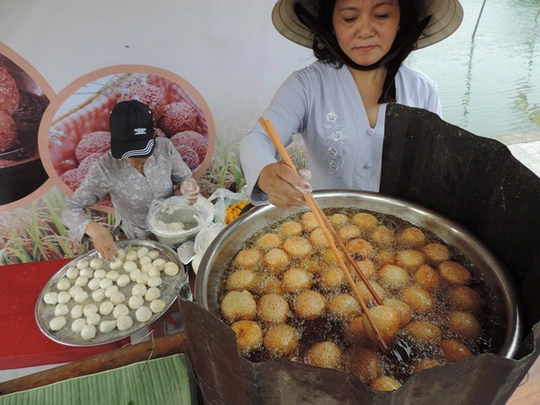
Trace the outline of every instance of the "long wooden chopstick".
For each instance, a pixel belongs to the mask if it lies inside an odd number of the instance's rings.
[[[351,276],[347,267],[343,261],[339,251],[334,242],[330,228],[339,240],[339,237],[314,198],[312,194],[304,193],[303,196],[315,217],[323,233],[328,241],[337,261],[342,269],[351,288],[374,331],[383,349],[387,351],[387,347],[382,337],[369,312],[367,307],[356,286]],[[269,120],[265,120],[261,117],[258,121],[270,138],[285,163],[294,170],[296,171],[296,168]],[[342,248],[346,256],[350,256],[344,244]],[[373,292],[374,297],[379,297]],[[369,282],[365,282],[367,287]],[[350,260],[354,261],[351,256]]]

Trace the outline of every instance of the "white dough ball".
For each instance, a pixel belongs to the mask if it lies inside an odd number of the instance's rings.
[[[146,294],[147,289],[146,285],[142,284],[136,284],[132,289],[132,295],[138,295],[142,296]]]
[[[122,260],[126,257],[126,253],[124,249],[117,249],[117,255],[116,255],[118,259]]]
[[[124,304],[120,304],[116,306],[113,311],[113,316],[118,319],[119,318],[122,316],[125,316],[129,314],[129,308]]]
[[[96,270],[93,275],[95,279],[96,278],[100,278],[101,279],[106,278],[107,272],[107,271],[103,269],[98,269],[100,270]]]
[[[143,255],[139,260],[140,265],[143,266],[145,264],[151,264],[152,260],[148,255]]]
[[[55,308],[54,315],[57,317],[66,315],[69,313],[69,309],[66,304],[57,304]]]
[[[79,275],[79,269],[78,269],[75,267],[71,267],[67,270],[66,275],[66,277],[69,279],[76,279]]]
[[[127,315],[123,315],[125,316],[120,316],[117,320],[117,327],[120,331],[124,331],[127,330],[132,327],[133,323],[133,321],[131,317]]]
[[[171,262],[167,262],[164,267],[164,271],[166,275],[173,276],[179,273],[179,268],[175,263]]]
[[[81,269],[85,268],[89,266],[89,262],[85,260],[79,260],[77,263],[76,267],[79,269]]]
[[[131,250],[127,252],[125,259],[128,261],[134,261],[138,260],[137,252],[135,250]]]
[[[66,291],[70,289],[71,285],[70,281],[68,279],[64,278],[62,278],[57,284],[57,288],[61,291]]]
[[[159,256],[159,251],[157,250],[151,250],[148,252],[148,256],[153,260],[157,259]]]
[[[114,282],[117,281],[120,275],[118,271],[113,270],[108,272],[106,277]]]
[[[158,258],[154,260],[152,264],[159,270],[163,270],[166,263],[166,261],[162,258]]]
[[[109,333],[113,331],[116,327],[117,321],[115,320],[110,320],[106,321],[102,321],[99,326],[99,329],[101,333]]]
[[[72,297],[71,296],[68,292],[63,291],[58,294],[58,299],[57,297],[58,304],[66,304],[70,301]]]
[[[141,307],[144,303],[144,299],[142,296],[138,295],[133,295],[129,298],[128,303],[128,307],[134,310],[135,310]]]
[[[136,280],[142,273],[140,269],[135,269],[129,273],[130,278],[132,281],[136,281]]]
[[[73,285],[68,291],[69,295],[73,298],[76,294],[83,291],[83,288],[79,286]]]
[[[141,264],[141,268],[142,272],[147,273],[148,273],[150,269],[155,268],[151,262],[147,263]]]
[[[136,317],[137,321],[142,322],[146,322],[152,317],[153,313],[150,308],[146,307],[147,306],[142,306],[136,310]]]
[[[118,305],[124,302],[125,300],[125,296],[122,292],[118,291],[118,292],[113,293],[110,298],[110,300],[114,305]]]
[[[94,291],[100,288],[100,283],[102,279],[100,278],[92,278],[88,283],[88,288],[92,291]]]
[[[136,282],[140,284],[147,284],[147,283],[150,278],[150,276],[146,273],[141,273],[141,275],[138,275],[140,276],[136,278]]]
[[[123,262],[120,258],[116,258],[113,262],[111,262],[109,266],[111,270],[115,270],[119,269],[123,267]]]
[[[150,277],[147,283],[148,286],[151,287],[159,287],[162,283],[162,279],[159,277]]]
[[[131,281],[129,275],[125,274],[121,274],[123,275],[120,275],[116,282],[118,286],[122,288],[123,287],[127,286]]]
[[[97,313],[93,313],[86,317],[86,321],[88,325],[97,325],[99,324],[101,320],[101,316]]]
[[[78,303],[82,303],[84,301],[88,298],[88,293],[85,291],[81,291],[74,296],[74,300]]]
[[[93,325],[86,325],[82,328],[81,333],[81,337],[85,340],[89,340],[93,339],[96,335],[96,327]]]
[[[160,276],[160,272],[156,267],[152,265],[149,271],[148,270],[148,274],[151,278],[154,277],[158,277]]]
[[[72,319],[77,319],[82,318],[83,314],[83,306],[81,305],[75,305],[71,310],[71,315]]]
[[[150,308],[154,313],[158,313],[162,312],[165,308],[166,307],[166,303],[163,300],[157,299],[150,302]]]
[[[99,258],[95,258],[91,260],[89,264],[91,268],[95,270],[103,268],[103,260]]]
[[[49,328],[53,331],[58,331],[63,328],[66,324],[66,320],[64,316],[58,316],[54,318],[49,322]]]
[[[105,289],[105,295],[107,298],[111,298],[113,294],[114,294],[119,291],[119,287],[116,285],[111,285]]]
[[[109,301],[106,301],[100,304],[99,312],[100,314],[105,316],[111,314],[115,307],[113,303]]]
[[[87,268],[81,269],[79,273],[80,276],[85,276],[89,279],[93,277],[94,271],[92,268],[88,267]]]
[[[139,259],[147,255],[149,251],[150,250],[146,247],[140,247],[137,251],[137,256]]]
[[[74,320],[71,325],[71,330],[76,333],[80,333],[85,325],[86,325],[86,320],[83,318],[79,319]]]
[[[103,289],[99,289],[92,292],[92,296],[93,300],[97,302],[101,301],[106,298],[105,296],[105,292]]]
[[[98,312],[98,308],[96,304],[90,303],[92,304],[88,304],[83,307],[83,314],[87,317],[90,315]]]
[[[114,284],[113,283],[112,280],[105,278],[100,281],[100,288],[105,289],[106,289]]]
[[[49,292],[44,295],[43,299],[46,304],[52,305],[56,305],[58,302],[58,293],[54,292]]]
[[[127,272],[131,272],[137,269],[138,268],[137,264],[133,261],[126,261],[123,265],[124,270]]]
[[[160,290],[156,287],[150,287],[145,294],[145,300],[148,301],[152,301],[157,299],[160,298],[161,294]]]
[[[80,276],[76,279],[75,284],[76,286],[83,287],[87,285],[89,280],[88,277],[84,276]]]

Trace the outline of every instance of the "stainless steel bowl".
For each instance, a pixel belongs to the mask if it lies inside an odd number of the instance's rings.
[[[522,338],[523,328],[520,318],[521,316],[514,285],[505,268],[489,250],[467,230],[454,222],[434,212],[404,200],[389,197],[376,193],[342,190],[317,191],[313,194],[321,208],[355,208],[394,216],[433,233],[446,243],[458,249],[469,261],[496,299],[493,309],[501,323],[505,325],[498,354],[511,359],[516,353]],[[219,284],[226,265],[241,248],[245,241],[263,228],[292,214],[301,212],[302,210],[291,208],[283,209],[269,205],[254,209],[239,218],[219,234],[205,252],[198,269],[195,285],[195,301],[219,317],[218,294]]]

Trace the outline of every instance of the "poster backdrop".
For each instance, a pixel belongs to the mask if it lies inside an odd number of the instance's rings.
[[[273,28],[270,15],[275,0],[252,2],[236,0],[225,2],[214,0],[159,0],[150,3],[137,0],[74,2],[62,0],[3,0],[0,4],[0,264],[47,260],[78,255],[89,249],[89,242],[72,240],[59,218],[65,199],[76,189],[90,166],[108,147],[108,113],[116,102],[134,97],[150,105],[156,119],[156,132],[171,139],[200,182],[204,194],[209,195],[219,186],[236,191],[245,184],[238,159],[237,144],[266,107],[277,88],[291,72],[312,63],[311,52],[285,40]],[[90,211],[96,220],[106,224],[113,224],[113,211],[106,197]]]

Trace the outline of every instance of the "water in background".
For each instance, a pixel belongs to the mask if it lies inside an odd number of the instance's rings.
[[[443,115],[445,120],[478,135],[490,137],[528,131],[540,132],[540,15],[540,0],[487,0],[473,42],[471,38],[484,0],[461,0],[464,10],[464,20],[459,29],[450,37],[439,43],[412,53],[406,63],[424,72],[437,83],[443,108]]]

